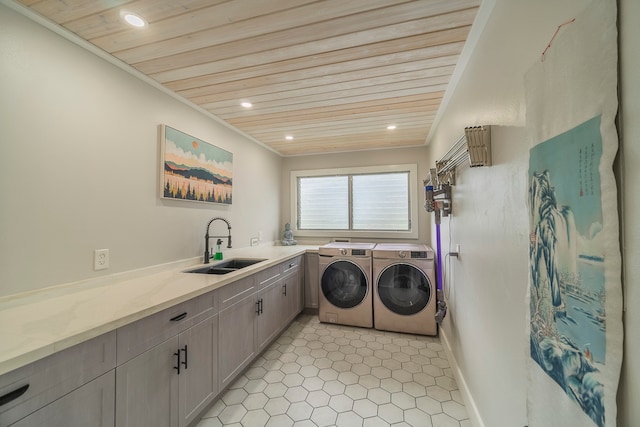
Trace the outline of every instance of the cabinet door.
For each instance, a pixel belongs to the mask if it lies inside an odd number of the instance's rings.
[[[258,297],[261,304],[261,311],[257,319],[258,335],[258,351],[261,351],[274,338],[284,323],[287,312],[286,298],[284,293],[282,280],[278,280],[266,288],[259,292]]]
[[[121,427],[174,427],[178,425],[178,379],[177,370],[173,368],[177,365],[177,356],[173,354],[179,349],[179,342],[176,336],[128,361],[124,364],[116,368],[116,426]]]
[[[282,319],[283,327],[296,317],[301,310],[301,294],[299,274],[300,273],[296,272],[282,279],[285,299],[284,318]]]
[[[319,289],[319,257],[317,253],[307,253],[305,256],[304,292],[304,307],[307,308],[318,309]]]
[[[12,425],[12,427],[59,427],[82,426],[113,427],[114,423],[115,383],[115,376],[112,370],[35,412]]]
[[[254,293],[221,311],[219,317],[218,373],[220,382],[219,390],[225,388],[256,355],[256,314],[257,305],[256,294]]]
[[[217,367],[218,323],[217,315],[190,328],[179,335],[182,368],[179,377],[179,397],[180,427],[186,426],[210,403],[217,393],[218,389]]]

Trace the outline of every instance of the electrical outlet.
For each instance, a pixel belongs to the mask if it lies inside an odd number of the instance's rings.
[[[109,268],[109,249],[99,249],[94,251],[94,270],[103,270]]]
[[[450,251],[448,254],[448,256],[457,258],[459,261],[460,257],[460,245],[458,244],[456,244],[455,249],[454,251]]]
[[[252,237],[250,240],[250,245],[253,246],[257,246],[259,241],[259,238],[257,237]]]
[[[258,240],[261,241],[263,240],[263,235],[262,231],[259,231],[258,234]]]

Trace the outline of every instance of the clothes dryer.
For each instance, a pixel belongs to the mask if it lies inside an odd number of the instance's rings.
[[[434,251],[426,245],[418,244],[378,244],[373,251],[373,276],[375,280],[374,291],[374,328],[381,330],[426,335],[437,335],[437,324],[435,320],[436,305],[436,285],[434,267]]]
[[[319,273],[320,277],[319,304],[319,321],[324,322],[363,327],[373,327],[372,286],[372,251],[376,244],[365,243],[333,242],[319,248]]]

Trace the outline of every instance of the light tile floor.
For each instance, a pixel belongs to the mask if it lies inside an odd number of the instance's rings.
[[[228,390],[203,417],[196,427],[263,427],[327,427],[332,426],[359,427],[406,426],[423,427],[472,427],[444,351],[437,337],[419,336],[337,325],[320,323],[317,316],[301,315],[283,333]]]

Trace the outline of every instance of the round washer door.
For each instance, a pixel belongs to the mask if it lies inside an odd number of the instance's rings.
[[[360,267],[352,262],[344,260],[338,260],[328,265],[323,272],[321,278],[321,289],[325,298],[334,306],[345,309],[352,308],[360,304],[365,298],[367,294],[368,285],[366,276]]]
[[[423,271],[412,265],[406,264],[395,264],[385,268],[379,277],[377,284],[377,292],[380,299],[384,306],[395,313],[405,315],[412,315],[417,313],[424,309],[428,304],[431,298],[431,285],[429,280]]]

